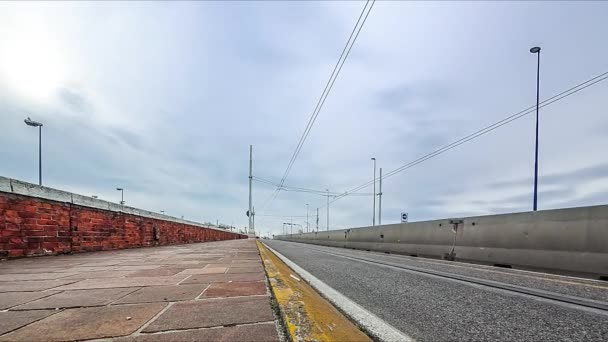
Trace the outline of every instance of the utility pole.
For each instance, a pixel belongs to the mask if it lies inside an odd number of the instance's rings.
[[[248,213],[249,213],[248,217],[249,221],[249,232],[250,234],[253,229],[252,216],[252,145],[250,145],[250,149],[249,170],[249,208]]]
[[[306,231],[308,234],[309,230],[309,204],[306,204],[306,221],[307,229]]]
[[[291,217],[290,222],[290,236],[293,235],[293,217]]]
[[[319,229],[319,208],[317,208],[316,211],[316,230],[318,233]]]
[[[253,231],[255,235],[255,207],[253,207],[252,212],[252,221]]]
[[[329,231],[329,214],[330,216],[329,209],[329,189],[326,189],[327,193],[327,210],[326,215],[327,219],[326,230]]]
[[[372,226],[375,226],[375,220],[376,208],[375,210],[376,202],[376,158],[371,158],[371,161],[372,159],[374,165],[373,180],[373,217]]]
[[[379,200],[378,218],[378,222],[380,226],[381,224],[381,213],[382,195],[382,168],[380,168],[379,171],[379,194],[378,192]]]

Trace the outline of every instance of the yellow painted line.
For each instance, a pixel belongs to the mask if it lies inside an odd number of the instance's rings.
[[[369,337],[360,330],[330,303],[319,295],[315,290],[261,243],[256,240],[273,293],[277,301],[288,332],[292,341],[372,341]]]

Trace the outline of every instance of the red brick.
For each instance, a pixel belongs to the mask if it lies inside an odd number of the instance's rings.
[[[23,249],[16,249],[12,250],[9,250],[8,256],[11,257],[17,257],[24,256],[25,252]]]
[[[38,206],[34,205],[31,205],[27,204],[25,205],[24,206],[24,210],[25,212],[36,213],[38,209]]]
[[[0,257],[6,257],[45,254],[41,247],[54,253],[78,252],[139,247],[146,246],[166,245],[239,238],[244,238],[244,236],[204,228],[97,209],[68,205],[61,203],[18,195],[0,194],[0,252]],[[155,227],[160,231],[160,241],[155,240],[153,236]],[[17,252],[12,250],[22,250]]]

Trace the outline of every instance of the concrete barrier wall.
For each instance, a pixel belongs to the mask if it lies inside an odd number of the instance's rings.
[[[608,205],[596,206],[462,218],[463,222],[456,227],[448,219],[347,229],[331,231],[278,236],[278,239],[330,246],[422,256],[502,265],[605,277],[608,276]]]
[[[31,256],[130,248],[247,238],[247,236],[181,219],[88,197],[6,178],[0,176],[0,258]]]

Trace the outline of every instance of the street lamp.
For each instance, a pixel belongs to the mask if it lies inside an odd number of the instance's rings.
[[[307,229],[306,231],[308,234],[309,230],[309,204],[306,204],[306,219]]]
[[[375,212],[376,200],[376,158],[371,158],[372,162],[373,160],[374,167],[374,171],[373,176],[374,174],[373,183],[373,226],[375,226],[375,218],[376,210]]]
[[[539,123],[539,85],[540,63],[540,55],[541,47],[531,47],[530,52],[537,55],[537,72],[536,111],[536,123],[535,146],[535,159],[534,182],[534,189],[533,210],[537,212],[537,199],[538,177],[538,145]]]
[[[44,124],[31,120],[29,116],[28,118],[24,120],[25,124],[29,125],[27,126],[38,127],[39,129],[39,185],[42,185],[42,180],[41,151],[41,129],[43,125]]]
[[[123,205],[124,205],[125,201],[124,203],[124,189],[122,188],[117,188],[115,189],[121,192],[121,199],[120,204]]]
[[[329,189],[326,189],[327,195],[327,210],[326,215],[327,221],[326,226],[326,230],[329,231]]]

